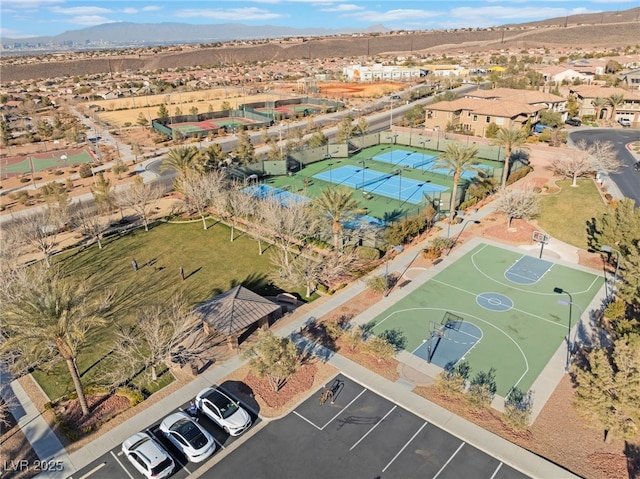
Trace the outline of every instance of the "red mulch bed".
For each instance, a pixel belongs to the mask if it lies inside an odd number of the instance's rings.
[[[131,404],[129,398],[121,395],[112,395],[102,394],[98,395],[87,396],[87,401],[90,411],[89,415],[83,417],[80,405],[77,399],[61,403],[56,408],[56,413],[64,422],[68,428],[79,436],[98,428],[120,413],[130,408]]]
[[[293,398],[297,395],[308,390],[312,387],[317,370],[316,364],[304,364],[300,368],[285,384],[278,392],[274,391],[269,382],[267,377],[262,378],[256,375],[250,370],[243,382],[253,391],[254,396],[258,396],[270,407],[275,408],[279,408],[287,404]]]

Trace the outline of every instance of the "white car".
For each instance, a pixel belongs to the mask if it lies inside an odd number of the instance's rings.
[[[134,467],[147,478],[161,479],[167,477],[173,472],[175,465],[173,460],[160,444],[153,439],[150,435],[144,432],[138,432],[126,440],[122,445],[122,451]]]
[[[183,412],[178,412],[170,415],[163,420],[159,427],[163,434],[186,456],[188,460],[195,463],[203,461],[213,454],[216,448],[215,442],[210,434],[200,426],[193,419]]]
[[[196,406],[203,413],[232,436],[238,436],[252,425],[252,420],[249,414],[236,402],[219,389],[215,388],[206,388],[196,395]]]

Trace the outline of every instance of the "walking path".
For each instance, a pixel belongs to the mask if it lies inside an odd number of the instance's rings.
[[[529,452],[434,404],[411,391],[416,384],[430,384],[440,371],[436,366],[424,364],[408,353],[399,353],[398,358],[403,364],[400,381],[394,383],[340,355],[315,344],[297,334],[308,321],[327,315],[365,290],[365,280],[360,280],[321,302],[307,312],[299,312],[297,318],[276,331],[277,335],[293,337],[298,344],[322,358],[346,375],[440,427],[472,444],[531,477],[573,478],[577,477],[552,463]],[[102,435],[99,439],[68,455],[16,381],[10,383],[20,408],[27,413],[20,416],[23,431],[41,459],[63,460],[65,472],[42,474],[38,477],[67,477],[115,447],[119,447],[123,440],[139,430],[143,430],[152,422],[162,417],[176,405],[189,401],[202,389],[218,382],[245,363],[238,355],[211,368],[174,393],[152,405],[137,415]],[[375,304],[359,317],[358,321],[377,314],[453,261],[472,247],[473,241],[456,249],[438,265],[422,272],[409,285],[391,291],[387,297]],[[536,399],[549,396],[562,376],[565,353],[561,346],[549,367],[553,374],[542,384],[536,384]],[[426,241],[406,250],[388,263],[389,273],[401,274],[407,270],[426,245]],[[491,204],[468,216],[463,223],[452,225],[449,230],[450,237],[457,240],[468,223],[479,220],[494,211],[495,206]],[[553,251],[562,256],[572,255],[571,247],[554,241],[545,251]],[[446,234],[446,226],[440,234]]]

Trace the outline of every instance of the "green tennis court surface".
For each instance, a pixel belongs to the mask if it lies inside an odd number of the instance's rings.
[[[569,295],[553,293],[554,288],[561,288],[571,294],[573,327],[577,324],[581,309],[585,311],[603,284],[603,277],[486,244],[481,244],[376,317],[374,332],[379,333],[392,329],[400,329],[407,338],[406,350],[441,367],[466,359],[472,368],[471,378],[478,372],[495,368],[498,394],[505,397],[514,385],[525,391],[529,389],[566,337],[569,319],[569,305],[557,303],[559,299],[567,300]],[[449,317],[462,318],[462,321],[452,321]]]
[[[22,174],[31,172],[32,165],[35,173],[49,169],[60,168],[82,163],[92,163],[93,159],[91,155],[88,151],[80,149],[71,149],[63,151],[56,151],[45,153],[39,153],[19,158],[10,158],[5,161],[0,162],[0,175]]]

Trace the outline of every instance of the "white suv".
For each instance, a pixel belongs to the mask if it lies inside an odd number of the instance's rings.
[[[618,122],[621,126],[626,127],[631,127],[631,121],[629,118],[625,118],[623,117],[618,119]]]
[[[174,462],[167,452],[148,434],[143,432],[139,432],[123,442],[122,446],[122,450],[133,466],[147,478],[161,479],[169,476],[174,471]]]

